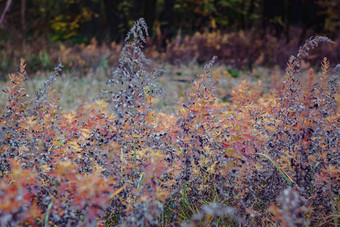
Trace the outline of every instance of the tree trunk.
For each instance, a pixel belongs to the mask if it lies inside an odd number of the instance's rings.
[[[263,0],[263,29],[265,30],[274,31],[274,34],[278,37],[280,36],[283,30],[283,28],[282,24],[279,24],[278,21],[275,21],[276,19],[281,18],[283,22],[285,13],[284,11],[285,9],[284,0]]]
[[[149,28],[149,35],[152,36],[153,30],[153,25],[155,20],[156,14],[156,10],[157,0],[145,0],[144,15],[145,20]]]
[[[117,42],[121,40],[123,38],[122,34],[119,34],[119,25],[121,21],[117,12],[117,5],[118,5],[120,1],[118,0],[104,0],[105,12],[106,10],[107,23],[109,27],[110,34],[111,40],[117,41]]]
[[[6,5],[0,17],[0,25],[1,25],[8,10],[9,10],[12,0],[7,0]]]
[[[25,26],[25,21],[26,5],[26,0],[21,0],[21,27],[22,43],[22,48],[26,47],[25,46],[25,35],[26,31]]]
[[[249,17],[254,13],[255,7],[255,0],[251,0],[250,3],[247,14],[248,15],[247,18],[248,16],[247,20],[247,24],[246,26],[248,29],[251,28],[252,24],[252,19]]]
[[[160,42],[158,48],[164,50],[166,47],[166,40],[168,40],[170,39],[172,34],[171,27],[173,18],[174,10],[174,0],[165,0],[164,3],[164,8],[160,18],[161,26],[160,24],[161,35]]]
[[[101,27],[100,24],[100,16],[99,18],[100,12],[101,0],[94,1],[88,0],[84,0],[84,6],[92,11],[92,17],[90,21],[85,22],[82,30],[82,34],[90,36],[94,36],[98,38],[104,38],[101,36],[103,36],[100,32]]]

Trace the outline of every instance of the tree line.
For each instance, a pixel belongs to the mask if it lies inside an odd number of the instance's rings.
[[[74,42],[83,42],[93,37],[99,40],[121,41],[128,30],[138,18],[144,17],[148,25],[150,35],[164,45],[165,41],[176,35],[178,29],[187,34],[191,34],[197,31],[207,31],[218,30],[227,31],[257,29],[262,32],[271,32],[278,36],[285,36],[289,41],[291,27],[300,27],[303,34],[310,30],[316,33],[327,33],[329,37],[336,36],[340,29],[340,2],[336,0],[203,0],[88,0],[19,0],[15,1],[9,0],[1,0],[0,5],[0,38],[6,37],[6,35],[15,33],[26,39],[32,37],[46,36],[53,40],[70,40]]]

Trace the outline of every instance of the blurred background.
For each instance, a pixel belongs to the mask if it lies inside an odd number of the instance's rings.
[[[321,35],[327,36],[337,42],[334,46],[317,50],[326,52],[331,61],[339,62],[340,0],[143,0],[0,0],[0,79],[5,79],[7,72],[13,72],[17,66],[20,58],[24,58],[28,64],[31,72],[51,70],[60,57],[66,68],[81,76],[100,69],[106,74],[110,74],[111,69],[117,61],[122,42],[125,35],[136,19],[144,17],[148,25],[150,37],[146,45],[146,52],[149,58],[173,64],[181,64],[194,61],[200,64],[208,61],[214,55],[219,56],[219,62],[239,68],[251,69],[255,66],[260,65],[271,67],[278,65],[284,68],[290,54],[295,54],[299,46],[310,36]],[[318,56],[324,57],[323,53],[310,56],[309,60],[319,62]]]
[[[156,79],[168,94],[157,103],[158,109],[170,109],[175,107],[179,98],[185,96],[185,92],[191,87],[191,81],[199,74],[203,72],[203,65],[216,55],[218,59],[213,69],[213,76],[216,83],[217,96],[224,102],[230,102],[232,88],[243,80],[254,84],[262,81],[263,93],[279,88],[285,74],[284,70],[290,55],[296,55],[299,48],[309,37],[319,35],[326,36],[334,40],[335,44],[323,44],[311,52],[301,65],[302,69],[313,68],[317,73],[323,57],[327,57],[333,65],[340,62],[340,0],[143,0],[0,0],[0,90],[8,78],[8,74],[16,71],[22,57],[27,64],[27,75],[32,79],[25,81],[28,93],[34,95],[41,83],[61,60],[64,66],[63,79],[55,82],[54,88],[62,95],[61,102],[64,109],[73,109],[81,104],[94,102],[118,63],[125,36],[135,21],[143,16],[149,27],[149,35],[144,51],[156,69],[163,69],[164,73]],[[0,108],[6,105],[7,96],[0,91]]]

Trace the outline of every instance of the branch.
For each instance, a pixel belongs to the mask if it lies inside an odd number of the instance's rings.
[[[5,16],[5,15],[9,8],[11,4],[12,0],[7,0],[6,6],[5,7],[1,15],[0,20],[0,25],[1,25]]]

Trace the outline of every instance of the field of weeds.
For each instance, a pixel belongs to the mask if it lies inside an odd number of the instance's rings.
[[[247,70],[241,70],[221,64],[218,61],[212,69],[212,77],[216,91],[216,97],[223,102],[230,102],[232,88],[244,80],[254,85],[260,83],[262,84],[264,94],[271,89],[278,89],[284,79],[284,72],[278,68],[271,69],[260,67],[255,68],[251,71]],[[57,94],[62,94],[60,101],[60,107],[66,111],[71,111],[82,105],[92,104],[95,100],[100,99],[100,92],[106,85],[107,77],[105,73],[101,71],[92,72],[80,77],[71,72],[63,72],[61,79],[55,81],[53,87]],[[174,111],[180,98],[185,96],[185,93],[191,89],[193,81],[204,71],[203,66],[196,63],[190,63],[181,65],[165,64],[157,65],[162,72],[155,79],[164,90],[166,95],[162,97],[155,97],[155,101],[154,105],[155,109],[165,112],[170,111]],[[27,74],[28,79],[23,82],[26,91],[29,96],[33,96],[38,89],[42,82],[48,79],[50,73],[41,71]],[[0,96],[0,108],[3,109],[7,103],[7,94],[1,91]],[[5,87],[6,80],[0,83],[1,90]],[[29,64],[26,63],[28,68]]]
[[[0,154],[0,226],[11,226],[216,226],[338,226],[340,220],[339,141],[340,127],[338,78],[340,73],[340,65],[332,66],[326,57],[320,63],[320,73],[308,68],[303,60],[321,43],[332,45],[331,39],[319,36],[309,39],[288,60],[286,72],[257,68],[244,72],[218,64],[218,59],[213,57],[205,66],[191,65],[176,67],[167,64],[162,67],[165,71],[153,70],[142,49],[147,31],[145,20],[137,20],[127,36],[118,63],[109,80],[91,75],[76,79],[63,72],[63,64],[58,64],[52,73],[41,82],[38,76],[31,81],[27,77],[25,61],[21,61],[17,72],[9,75],[9,81],[1,85]]]

